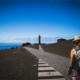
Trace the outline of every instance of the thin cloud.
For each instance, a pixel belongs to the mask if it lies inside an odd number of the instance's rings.
[[[0,42],[25,42],[38,43],[38,38],[20,38],[22,37],[15,38],[9,37],[5,39],[1,38],[0,37]],[[53,37],[55,38],[51,37],[41,37],[41,41],[42,43],[45,42],[53,42],[51,43],[58,41],[56,40],[62,38],[60,37]]]
[[[13,40],[25,41],[33,41],[38,39],[36,38],[16,38]]]

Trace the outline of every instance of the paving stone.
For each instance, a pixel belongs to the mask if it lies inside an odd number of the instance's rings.
[[[49,66],[49,64],[45,64],[47,63],[43,64],[38,64],[38,67],[43,66]]]
[[[40,62],[42,59],[39,59]]]
[[[40,71],[44,70],[42,71],[47,70],[56,70],[52,67],[38,67],[38,71],[42,70]]]
[[[64,78],[58,78],[56,79],[37,79],[40,80],[67,80]]]
[[[57,72],[38,72],[38,77],[44,77],[55,76],[62,76],[62,74],[56,71]]]
[[[46,63],[44,61],[40,61],[37,63]]]

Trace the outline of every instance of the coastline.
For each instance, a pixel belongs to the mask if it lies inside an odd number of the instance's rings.
[[[16,48],[20,48],[22,45],[22,43],[0,43],[0,50],[2,50],[11,49],[12,47],[14,48],[18,47]]]

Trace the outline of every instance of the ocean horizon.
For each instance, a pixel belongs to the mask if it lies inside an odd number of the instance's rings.
[[[22,43],[0,43],[0,50],[12,49],[11,48],[13,47],[14,48],[18,47],[19,49],[22,45]]]

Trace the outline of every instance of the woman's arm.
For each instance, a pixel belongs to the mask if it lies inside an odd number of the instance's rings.
[[[70,55],[70,62],[68,71],[68,75],[70,75],[74,64],[75,56],[75,50],[72,49]]]

